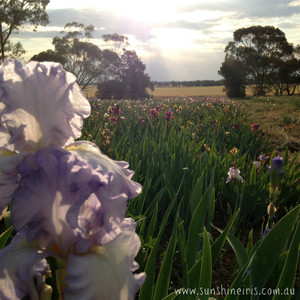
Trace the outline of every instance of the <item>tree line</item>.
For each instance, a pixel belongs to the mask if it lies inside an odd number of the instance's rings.
[[[153,86],[156,87],[170,87],[168,86],[175,87],[181,86],[184,87],[192,87],[197,86],[195,87],[206,86],[222,86],[223,84],[223,80],[194,80],[190,81],[153,81]]]
[[[148,96],[147,88],[154,89],[154,86],[203,86],[224,85],[228,97],[245,97],[246,85],[253,84],[256,95],[262,96],[272,89],[278,95],[285,93],[292,96],[300,84],[300,46],[295,46],[287,41],[284,33],[278,28],[271,26],[253,26],[236,30],[233,34],[233,41],[229,42],[225,49],[225,59],[218,72],[224,79],[218,81],[210,80],[151,82],[150,77],[145,71],[146,67],[134,50],[129,50],[128,37],[116,33],[103,35],[103,39],[106,44],[104,48],[100,48],[94,43],[93,36],[94,29],[92,25],[87,26],[76,22],[67,23],[60,35],[53,38],[52,42],[54,50],[49,49],[35,55],[30,59],[40,61],[52,61],[61,63],[66,70],[76,75],[78,83],[84,88],[92,84],[97,84],[97,91],[96,96],[100,98],[143,98]],[[0,44],[1,48],[0,57],[1,62],[6,57],[18,58],[26,52],[20,43],[13,44],[10,40],[11,33],[17,33],[20,27],[26,24],[32,24],[35,31],[38,25],[46,26],[49,22],[48,16],[45,10],[50,0],[0,0]]]

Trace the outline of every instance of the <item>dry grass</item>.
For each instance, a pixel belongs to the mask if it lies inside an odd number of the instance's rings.
[[[273,145],[280,155],[283,155],[285,149],[288,148],[292,158],[300,151],[300,96],[284,97],[255,97],[247,99],[238,100],[244,107],[248,115],[251,122],[260,124],[260,128],[268,134],[269,138],[269,142]],[[296,161],[300,162],[300,155]]]
[[[87,87],[83,90],[84,94],[88,97],[95,97],[95,95],[97,90],[97,86],[95,85],[91,85]]]
[[[155,98],[159,98],[180,97],[186,97],[209,96],[226,96],[224,90],[224,86],[208,86],[206,87],[156,87],[154,91],[148,90],[148,93]],[[88,97],[94,97],[96,92],[96,86],[88,86],[84,91]],[[251,87],[247,87],[246,94],[248,96],[252,95]]]
[[[186,97],[207,96],[225,96],[224,87],[225,86],[213,86],[211,87],[156,87],[154,91],[149,91],[147,92],[155,98],[179,97]]]
[[[206,86],[202,87],[156,87],[154,91],[153,92],[149,91],[147,92],[155,98],[179,97],[186,97],[207,96],[226,96],[226,94],[224,90],[224,86]],[[253,94],[252,90],[251,86],[247,87],[246,92],[247,96],[251,96]]]

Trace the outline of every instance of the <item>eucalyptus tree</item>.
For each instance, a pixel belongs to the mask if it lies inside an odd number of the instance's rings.
[[[59,54],[54,51],[50,49],[47,50],[42,52],[41,52],[33,56],[30,60],[31,61],[37,61],[41,62],[45,61],[56,62],[60,63],[63,65],[65,61],[64,57],[60,56]]]
[[[154,89],[149,76],[145,71],[147,66],[143,63],[134,50],[128,50],[130,45],[127,36],[115,33],[113,34],[106,34],[102,36],[108,47],[118,54],[121,63],[120,64],[117,72],[112,77],[99,80],[97,88],[97,96],[101,98],[122,98],[127,97],[132,98],[144,98],[148,97],[147,88]]]
[[[240,98],[244,98],[246,95],[246,74],[247,76],[246,70],[242,63],[240,61],[232,59],[228,59],[223,62],[219,71],[219,75],[223,76],[224,80],[224,84],[227,97]]]
[[[129,45],[128,37],[127,36],[116,33],[112,33],[114,34],[106,34],[102,35],[103,40],[107,43],[106,44],[110,46],[111,50],[112,50],[120,55],[122,54],[122,53]]]
[[[293,95],[295,93],[296,89],[300,84],[300,45],[293,47],[293,52],[280,59],[274,61],[273,66],[273,71],[267,78],[268,82],[275,90],[276,94],[280,95],[284,93],[284,92],[289,95]]]
[[[150,77],[145,71],[147,66],[143,63],[134,50],[128,50],[124,49],[120,56],[121,64],[119,68],[119,72],[112,78],[104,78],[104,80],[99,80],[97,88],[97,97],[102,98],[113,98],[117,99],[126,98],[134,99],[141,98],[146,98],[149,96],[147,92],[147,88],[153,89]]]
[[[52,43],[56,49],[44,51],[32,57],[31,60],[44,61],[55,61],[61,63],[66,70],[74,74],[77,78],[77,82],[83,89],[89,85],[98,83],[98,88],[97,97],[122,97],[126,95],[134,98],[147,96],[146,88],[151,86],[150,77],[144,72],[146,67],[137,55],[135,51],[126,49],[129,45],[127,37],[116,33],[103,35],[103,40],[107,44],[100,49],[94,42],[93,37],[93,33],[95,29],[92,25],[86,26],[80,23],[74,22],[66,24],[62,32],[62,36],[53,38]]]
[[[267,76],[272,73],[272,65],[274,62],[282,59],[293,52],[293,46],[288,43],[284,33],[278,28],[271,26],[250,26],[252,27],[238,29],[233,34],[234,41],[229,42],[225,49],[225,60],[232,59],[238,61],[243,64],[247,71],[247,78],[255,82],[256,95],[264,95],[265,91],[265,85]]]
[[[272,64],[272,71],[267,77],[267,82],[275,92],[276,95],[282,95],[284,92],[288,95],[293,95],[295,92],[297,87],[300,83],[300,61],[295,55],[291,55],[283,59],[274,60]]]
[[[18,33],[19,29],[23,26],[27,24],[33,25],[33,31],[37,30],[38,25],[46,26],[49,22],[48,15],[45,10],[50,0],[0,0],[0,44],[1,50],[0,57],[0,61],[3,61],[5,57],[10,55],[14,56],[18,56],[23,53],[24,53],[24,49],[20,43],[13,44],[10,40],[11,34]]]

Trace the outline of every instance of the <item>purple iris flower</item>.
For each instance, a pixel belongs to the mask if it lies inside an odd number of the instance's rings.
[[[238,130],[239,128],[239,124],[238,123],[234,123],[232,127],[234,129]]]
[[[150,109],[150,116],[152,116],[154,118],[158,118],[158,110],[156,109]]]
[[[20,299],[27,295],[32,299],[40,299],[51,294],[51,288],[44,283],[43,276],[46,268],[45,257],[52,256],[59,260],[65,269],[65,276],[60,283],[64,288],[64,299],[98,299],[100,294],[103,299],[132,299],[145,279],[145,273],[132,274],[139,268],[134,259],[140,249],[140,240],[135,231],[135,222],[130,218],[125,217],[128,198],[136,197],[141,191],[141,185],[131,180],[134,172],[128,169],[128,162],[114,161],[102,154],[96,145],[88,142],[73,142],[76,138],[80,137],[83,120],[90,112],[90,106],[76,82],[76,78],[72,74],[65,72],[59,64],[31,62],[24,67],[18,61],[6,60],[0,68],[0,144],[0,214],[10,202],[12,224],[18,233],[9,245],[0,251],[0,299]]]
[[[278,187],[280,183],[282,177],[284,173],[283,168],[283,159],[279,156],[276,157],[272,159],[271,168],[269,165],[268,168],[269,168],[271,185],[274,187]]]
[[[165,115],[165,119],[168,121],[172,119],[170,118],[173,118],[172,112],[170,111],[166,111]]]
[[[112,108],[112,114],[115,115],[119,115],[121,111],[119,104],[115,104]]]
[[[271,157],[264,155],[266,154],[261,154],[258,158],[261,162],[262,160],[262,163],[266,162],[266,160],[267,160]]]
[[[257,131],[259,128],[259,124],[258,123],[255,123],[251,124],[251,130],[253,131]]]
[[[264,231],[263,235],[263,239],[266,238],[266,237],[270,231],[269,227],[268,229],[267,227]]]

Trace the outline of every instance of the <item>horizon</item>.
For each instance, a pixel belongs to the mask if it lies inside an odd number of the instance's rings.
[[[93,43],[103,48],[105,44],[101,35],[116,33],[127,36],[130,44],[130,48],[134,50],[146,66],[146,71],[153,81],[165,82],[172,81],[221,80],[222,76],[218,75],[218,71],[225,57],[224,50],[229,41],[233,41],[233,32],[237,29],[256,25],[277,27],[285,33],[288,42],[296,45],[300,44],[300,1],[287,1],[279,0],[271,1],[245,0],[237,3],[233,0],[201,1],[186,0],[184,3],[178,0],[153,1],[129,0],[125,2],[118,0],[113,0],[99,5],[98,1],[93,0],[79,1],[64,0],[66,1],[51,0],[46,10],[50,21],[46,27],[39,26],[37,32],[32,32],[32,26],[27,25],[20,29],[19,33],[12,36],[12,42],[20,41],[27,52],[24,57],[27,61],[35,54],[49,49],[53,49],[52,38],[59,35],[66,24],[74,21],[86,25],[94,25],[95,29]]]

